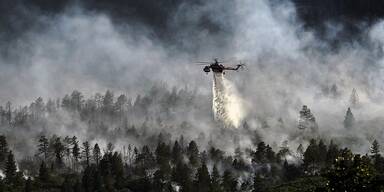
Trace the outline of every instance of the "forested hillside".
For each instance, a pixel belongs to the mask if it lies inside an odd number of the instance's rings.
[[[169,89],[161,86],[153,86],[148,93],[132,99],[123,94],[117,97],[110,91],[87,98],[77,90],[61,98],[44,100],[39,97],[27,107],[16,107],[9,102],[1,108],[1,128],[6,131],[0,136],[0,158],[2,174],[0,190],[5,191],[132,191],[140,192],[151,191],[204,191],[217,192],[252,191],[256,192],[269,191],[346,191],[358,190],[377,191],[383,190],[384,158],[380,155],[380,144],[374,139],[371,148],[366,148],[366,154],[356,154],[347,148],[338,146],[335,141],[324,138],[309,139],[309,144],[304,140],[297,148],[292,146],[288,140],[282,142],[273,148],[271,144],[265,142],[256,130],[251,130],[246,122],[238,131],[213,123],[219,136],[221,132],[229,132],[235,141],[237,133],[245,130],[254,143],[245,147],[240,145],[233,151],[220,147],[215,140],[228,138],[213,138],[201,132],[197,137],[189,134],[199,130],[186,119],[178,119],[182,113],[202,118],[202,114],[193,114],[196,108],[203,108],[207,106],[197,104],[196,99],[202,99],[198,94],[186,89]],[[302,119],[298,125],[299,129],[318,129],[314,117],[305,105],[299,114]],[[344,126],[349,126],[353,121],[348,111]],[[207,121],[211,121],[208,113]]]

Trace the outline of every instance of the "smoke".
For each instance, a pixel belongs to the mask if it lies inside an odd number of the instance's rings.
[[[76,89],[84,93],[86,97],[93,97],[95,92],[104,92],[108,89],[117,93],[125,93],[132,98],[147,92],[156,82],[164,82],[170,87],[182,88],[187,87],[196,92],[198,99],[194,100],[193,107],[171,113],[177,122],[188,121],[189,130],[159,127],[172,133],[176,137],[183,133],[192,139],[201,138],[207,143],[210,137],[218,147],[226,148],[226,140],[236,140],[229,136],[221,137],[211,120],[211,78],[203,75],[201,69],[188,64],[201,59],[206,60],[214,57],[223,58],[233,57],[247,62],[247,69],[238,73],[229,73],[224,76],[215,74],[213,88],[213,110],[216,118],[235,128],[239,146],[252,147],[250,132],[242,129],[243,123],[247,122],[251,131],[257,131],[265,142],[270,143],[276,149],[282,140],[291,140],[292,149],[300,143],[307,142],[294,137],[300,133],[297,128],[297,117],[302,106],[307,105],[313,113],[319,126],[319,137],[337,139],[340,145],[349,146],[357,152],[366,152],[369,148],[370,142],[375,138],[383,142],[384,136],[381,126],[384,121],[383,94],[383,22],[379,22],[366,29],[363,45],[356,41],[346,44],[341,44],[339,49],[331,49],[329,45],[316,37],[313,32],[304,28],[304,24],[298,19],[295,7],[290,1],[281,1],[275,4],[265,0],[243,0],[234,2],[214,0],[214,1],[191,3],[184,0],[170,9],[159,9],[170,14],[157,21],[148,15],[136,21],[120,22],[128,17],[120,17],[98,9],[89,9],[85,6],[79,5],[66,6],[54,15],[40,15],[22,8],[24,16],[38,22],[22,33],[16,33],[16,40],[1,46],[0,67],[0,102],[12,101],[15,107],[26,104],[41,95],[44,99],[60,97]],[[79,138],[87,138],[90,134],[96,140],[103,140],[103,134],[96,133],[77,117],[61,114],[64,120],[50,119],[53,126],[46,127],[50,132],[64,135],[79,134]],[[346,130],[343,126],[344,115],[349,105],[348,101],[353,87],[358,93],[362,108],[352,110],[357,121],[354,129]],[[337,33],[341,26],[329,24],[329,34]],[[19,134],[26,138],[30,135],[30,130]],[[40,127],[32,130],[38,132],[44,129]],[[151,126],[153,132],[161,132]],[[140,22],[146,18],[151,18],[146,22]],[[158,31],[168,37],[159,36]],[[165,26],[166,30],[161,30],[160,26]],[[146,13],[152,12],[144,9]]]
[[[223,73],[217,73],[213,72],[213,108],[214,116],[217,121],[221,121],[225,126],[239,128],[243,120],[246,116],[245,107],[242,99],[239,95],[234,84],[229,81],[229,80],[225,78]]]

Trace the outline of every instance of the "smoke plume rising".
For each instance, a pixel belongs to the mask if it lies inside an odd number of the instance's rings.
[[[190,138],[200,138],[202,146],[211,142],[232,152],[236,146],[251,147],[252,136],[242,128],[246,121],[250,131],[257,131],[261,138],[268,143],[274,143],[275,149],[284,140],[291,140],[293,148],[308,141],[299,139],[297,125],[298,113],[303,105],[307,105],[313,113],[319,126],[319,137],[338,140],[339,144],[349,146],[356,152],[366,152],[374,138],[383,143],[384,136],[381,125],[384,121],[383,94],[383,23],[379,18],[364,29],[358,37],[334,46],[323,39],[331,39],[334,44],[342,31],[347,31],[342,23],[325,22],[326,32],[321,38],[299,18],[300,11],[292,1],[243,0],[234,2],[214,0],[210,1],[183,1],[162,5],[150,0],[149,7],[162,7],[153,11],[156,16],[150,16],[146,4],[130,3],[124,11],[112,13],[118,5],[93,0],[94,4],[71,2],[52,7],[49,3],[41,6],[18,3],[15,7],[15,18],[3,17],[10,26],[1,33],[0,78],[0,101],[3,105],[8,101],[12,102],[15,109],[28,104],[40,96],[45,99],[62,97],[73,90],[79,90],[88,98],[96,97],[95,93],[110,90],[116,94],[125,93],[131,98],[148,93],[153,85],[160,82],[165,83],[164,89],[179,89],[188,88],[196,99],[184,111],[179,108],[169,112],[177,125],[186,120],[185,129],[147,125],[150,132],[169,131],[176,137],[183,134]],[[221,80],[214,84],[214,112],[231,125],[238,128],[235,134],[223,133],[224,139],[211,120],[211,79],[205,76],[199,67],[189,65],[195,60],[227,57],[246,61],[248,68],[243,72],[226,74],[228,80],[222,77],[213,77]],[[60,119],[50,118],[50,126],[38,126],[16,133],[27,139],[34,132],[48,132],[62,135],[75,133],[84,138],[90,138],[96,141],[105,140],[104,135],[80,120],[79,116],[72,116],[63,112]],[[352,110],[356,119],[355,128],[345,129],[343,122],[350,95],[354,87],[358,93],[362,108]],[[143,119],[132,119],[133,124],[143,124]],[[111,137],[121,144],[125,138]],[[130,138],[134,144],[141,142]],[[2,132],[12,133],[11,128]],[[108,128],[113,129],[115,125],[111,124]],[[35,142],[33,137],[28,144]],[[226,143],[222,139],[234,142]]]

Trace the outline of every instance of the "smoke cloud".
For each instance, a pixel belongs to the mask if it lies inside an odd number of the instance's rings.
[[[301,107],[306,104],[314,115],[319,126],[319,136],[328,139],[337,139],[340,145],[346,145],[358,152],[366,153],[374,137],[380,142],[384,142],[384,133],[380,125],[384,122],[383,113],[383,56],[382,49],[384,32],[382,22],[378,22],[365,30],[364,45],[361,40],[341,45],[335,50],[328,43],[319,39],[313,31],[307,29],[298,17],[295,5],[289,1],[275,3],[265,0],[254,1],[248,0],[229,2],[216,0],[207,2],[184,2],[171,6],[170,16],[166,16],[160,21],[137,20],[124,23],[113,15],[106,11],[101,11],[97,8],[75,3],[64,7],[54,14],[41,15],[34,12],[23,12],[38,23],[20,33],[11,41],[2,40],[7,44],[1,46],[0,73],[0,102],[12,101],[16,105],[24,105],[38,97],[49,98],[61,97],[75,89],[84,93],[88,97],[92,97],[95,92],[104,92],[108,89],[118,93],[124,93],[131,97],[147,92],[155,82],[164,82],[170,87],[188,87],[197,92],[201,99],[195,105],[200,106],[212,102],[210,77],[204,75],[200,68],[190,64],[199,60],[209,60],[214,57],[244,61],[248,64],[246,70],[226,74],[226,78],[220,80],[223,85],[218,91],[215,83],[214,94],[224,91],[226,99],[224,107],[215,107],[217,115],[220,108],[226,108],[225,117],[235,127],[239,127],[235,140],[225,132],[238,146],[249,147],[252,142],[248,132],[243,130],[242,125],[246,121],[252,131],[257,130],[263,140],[277,148],[284,139],[292,141],[291,147],[307,142],[298,136],[297,121]],[[211,114],[210,108],[202,107],[201,115],[185,116],[175,113],[177,119],[185,119],[192,123],[195,131],[187,132],[191,138],[198,138],[200,133],[204,133],[206,143],[211,139],[223,148],[231,148],[221,140],[216,128],[210,120]],[[344,116],[349,104],[350,94],[354,88],[358,91],[361,107],[352,109],[357,122],[354,128],[348,129],[343,127]],[[89,134],[87,124],[76,128],[63,125],[59,133],[66,134],[76,131],[83,135]],[[336,33],[342,25],[331,25],[328,31]],[[155,28],[160,23],[167,25],[165,29]],[[171,130],[174,135],[181,134],[181,130]]]

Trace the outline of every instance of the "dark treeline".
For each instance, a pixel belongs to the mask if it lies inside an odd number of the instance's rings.
[[[274,151],[270,146],[263,142],[259,142],[256,148],[243,151],[237,148],[234,155],[230,155],[219,149],[211,146],[206,149],[201,149],[194,140],[188,142],[181,136],[176,140],[170,140],[165,134],[160,134],[155,138],[157,145],[152,148],[146,144],[140,148],[130,145],[120,150],[116,150],[113,144],[109,143],[106,148],[101,148],[98,143],[91,143],[87,141],[79,141],[76,137],[40,136],[36,141],[37,149],[35,157],[16,160],[5,136],[0,136],[0,156],[1,168],[4,174],[0,181],[0,191],[63,191],[67,192],[112,191],[131,191],[144,192],[148,191],[219,192],[254,191],[252,192],[276,191],[384,191],[384,159],[380,154],[380,148],[377,141],[373,142],[368,154],[364,155],[354,154],[347,148],[340,148],[331,141],[328,145],[322,140],[312,139],[305,150],[301,144],[295,152],[288,148],[288,143],[284,142],[279,151]]]

